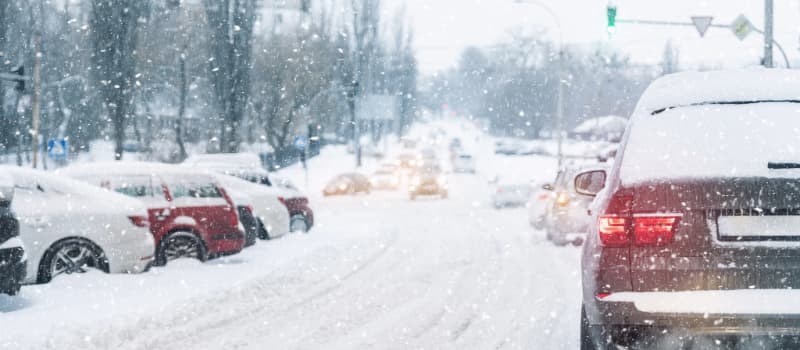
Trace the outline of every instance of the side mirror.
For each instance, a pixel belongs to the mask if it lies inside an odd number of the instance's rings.
[[[551,184],[545,184],[540,187],[544,190],[549,191],[553,191],[554,189],[553,185]]]
[[[576,192],[579,194],[589,196],[596,196],[604,187],[607,174],[605,170],[593,170],[591,171],[583,172],[576,175],[574,183]]]

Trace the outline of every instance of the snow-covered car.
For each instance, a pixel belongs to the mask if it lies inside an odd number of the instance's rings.
[[[237,177],[249,182],[267,186],[278,192],[281,201],[289,212],[290,218],[290,232],[307,232],[314,226],[314,214],[309,204],[308,197],[293,184],[289,179],[270,173],[258,166],[249,166],[244,162],[248,160],[248,156],[238,156],[234,154],[226,156],[232,159],[225,162],[218,162],[214,160],[225,159],[225,155],[208,155],[202,158],[196,158],[190,162],[184,162],[183,165],[196,170],[210,170],[220,173]],[[256,160],[249,157],[251,162]]]
[[[290,216],[281,196],[281,192],[269,187],[252,183],[235,177],[221,174],[215,174],[218,181],[226,190],[229,189],[236,192],[246,194],[250,202],[250,209],[255,218],[258,231],[257,236],[262,239],[271,239],[281,237],[290,231]],[[248,225],[244,221],[243,225]]]
[[[509,207],[518,207],[526,205],[530,198],[532,190],[531,184],[527,182],[515,183],[504,183],[500,182],[497,185],[491,199],[494,207],[498,209]]]
[[[418,163],[417,155],[410,153],[402,153],[397,156],[395,160],[395,164],[399,167],[405,169],[413,169],[417,167]]]
[[[253,201],[250,195],[235,190],[228,186],[223,185],[226,192],[232,200],[236,208],[237,214],[244,231],[245,241],[244,248],[255,245],[259,236],[259,234],[264,235],[263,231],[263,226],[258,218],[254,215],[254,206]]]
[[[214,154],[197,154],[189,157],[181,164],[191,166],[195,166],[211,164],[216,164],[223,165],[234,168],[245,169],[257,169],[262,168],[262,162],[260,156],[254,153],[218,153]]]
[[[553,184],[552,199],[549,203],[544,219],[547,239],[557,245],[578,244],[582,243],[591,220],[587,213],[589,206],[595,198],[576,191],[575,178],[577,174],[589,171],[604,171],[609,168],[604,164],[590,165],[576,165],[570,164],[560,169]]]
[[[14,186],[13,181],[4,170],[0,169],[0,293],[4,294],[13,295],[18,293],[21,285],[25,278],[28,262],[26,253],[23,242],[19,236],[19,224],[15,214],[11,208],[14,196]]]
[[[400,178],[396,172],[386,169],[381,168],[372,173],[369,178],[370,183],[372,189],[381,190],[393,190],[397,189],[400,184]]]
[[[798,208],[800,168],[800,155],[795,145],[800,129],[800,71],[777,69],[740,70],[678,73],[659,78],[647,88],[636,107],[604,189],[599,181],[606,173],[590,172],[579,174],[578,189],[588,195],[598,194],[582,258],[581,349],[639,348],[638,344],[665,344],[678,349],[681,334],[712,336],[708,347],[716,347],[714,340],[734,343],[754,339],[789,343],[774,348],[797,348],[796,338],[800,332],[800,309],[796,302],[800,297],[800,212]]]
[[[409,196],[411,200],[415,200],[418,196],[439,196],[442,198],[448,198],[449,192],[449,186],[446,178],[438,166],[424,166],[417,169],[415,173],[411,175],[408,190]]]
[[[163,265],[169,261],[181,258],[192,258],[204,261],[210,258],[238,253],[245,245],[244,229],[240,223],[235,204],[215,178],[206,172],[199,172],[180,166],[141,162],[125,162],[107,163],[96,163],[75,165],[58,170],[61,174],[142,200],[147,208],[151,231],[156,241],[156,264]]]
[[[527,204],[529,223],[534,229],[541,230],[545,228],[545,223],[547,212],[547,208],[551,205],[553,198],[553,186],[549,183],[541,183],[533,186],[531,196]]]
[[[349,173],[338,175],[331,180],[330,180],[323,190],[323,196],[344,195],[353,195],[359,193],[370,193],[371,189],[370,183],[367,177],[358,173]]]
[[[154,259],[155,243],[149,229],[149,221],[145,205],[140,201],[60,176],[27,168],[2,166],[0,172],[7,172],[12,177],[15,191],[12,207],[19,219],[20,237],[25,245],[29,261],[25,283],[45,283],[62,274],[82,273],[90,269],[113,273],[142,273]]]
[[[468,173],[474,174],[476,171],[476,161],[473,155],[466,153],[459,153],[453,156],[452,163],[453,172]]]

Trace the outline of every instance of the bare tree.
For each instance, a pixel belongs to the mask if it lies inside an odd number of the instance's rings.
[[[222,152],[237,152],[240,141],[239,130],[249,99],[253,28],[256,16],[256,0],[205,0],[206,15],[210,29],[210,74],[219,114],[220,130],[220,143]]]
[[[148,6],[148,0],[93,0],[90,23],[91,31],[90,35],[93,47],[92,60],[92,71],[93,79],[106,107],[112,126],[115,145],[115,159],[122,159],[126,121],[132,114],[132,102],[136,68],[135,52],[137,45],[137,34],[139,25],[144,22]]]

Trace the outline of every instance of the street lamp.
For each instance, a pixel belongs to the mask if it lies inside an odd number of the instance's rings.
[[[563,69],[564,53],[563,30],[558,16],[546,5],[540,1],[536,0],[515,0],[515,3],[533,5],[537,6],[547,12],[553,20],[558,31],[558,50],[557,75],[557,95],[556,118],[557,146],[557,156],[559,169],[561,168],[563,161],[563,89]]]

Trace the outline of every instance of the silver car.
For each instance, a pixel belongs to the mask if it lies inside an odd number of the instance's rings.
[[[608,165],[596,164],[594,165],[569,165],[561,169],[558,173],[556,179],[551,188],[552,194],[550,202],[547,206],[544,218],[544,224],[548,240],[557,245],[565,245],[569,243],[580,245],[583,241],[583,237],[590,223],[590,217],[587,210],[595,197],[577,193],[575,187],[575,178],[578,174],[593,170],[608,170]]]

